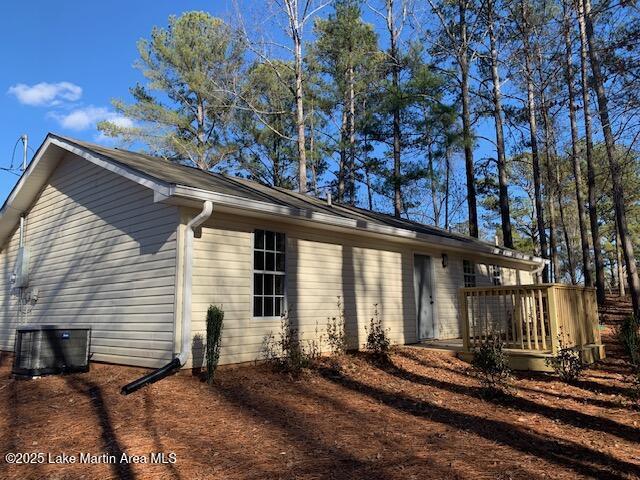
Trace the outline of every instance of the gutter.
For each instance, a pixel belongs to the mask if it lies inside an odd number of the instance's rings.
[[[213,203],[209,199],[203,203],[201,212],[187,223],[184,234],[183,297],[182,301],[181,330],[181,351],[166,365],[157,369],[122,387],[121,394],[128,395],[147,385],[154,383],[166,377],[176,370],[185,365],[191,352],[191,313],[192,297],[191,293],[192,287],[193,253],[194,229],[198,227],[211,217],[213,210]]]
[[[412,241],[423,242],[461,252],[473,251],[477,253],[489,256],[499,256],[508,259],[526,263],[537,268],[542,264],[543,259],[535,256],[521,253],[514,250],[504,249],[491,244],[472,240],[466,241],[433,234],[419,233],[411,230],[380,224],[362,219],[358,220],[329,214],[256,200],[180,185],[172,185],[169,194],[163,197],[159,197],[157,201],[163,201],[171,197],[202,202],[207,200],[214,201],[218,206],[291,218],[301,221],[306,221],[329,226],[371,233],[375,235],[384,235]]]

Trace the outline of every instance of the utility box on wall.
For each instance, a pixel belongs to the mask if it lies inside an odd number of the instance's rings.
[[[54,325],[26,325],[17,328],[16,333],[13,368],[12,373],[16,375],[31,376],[89,371],[89,359],[91,328],[72,326],[67,327]]]

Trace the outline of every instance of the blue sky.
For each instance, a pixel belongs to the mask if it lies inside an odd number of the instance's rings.
[[[66,0],[60,2],[38,1],[2,2],[0,6],[0,58],[4,67],[0,71],[0,167],[6,168],[11,164],[14,145],[21,134],[28,133],[32,156],[49,131],[89,141],[108,142],[95,129],[96,122],[106,119],[116,122],[129,120],[117,117],[110,104],[114,97],[127,99],[129,87],[145,80],[133,65],[138,56],[136,46],[138,39],[148,38],[153,26],[166,26],[169,16],[192,10],[202,10],[226,19],[234,17],[234,0],[112,0],[105,2]],[[262,25],[257,28],[269,28],[269,34],[278,36],[278,26],[273,23],[269,14],[253,6],[266,4],[262,1],[239,0],[247,25]],[[4,200],[17,180],[16,175],[0,170],[0,201]],[[486,141],[479,140],[475,155],[478,160],[493,153]],[[492,131],[482,121],[477,133],[493,137]],[[377,22],[378,18],[365,8],[363,12],[367,21]],[[16,151],[14,166],[22,160],[20,144]],[[463,163],[457,158],[454,165],[462,176]],[[385,32],[379,28],[382,46],[386,44]],[[376,207],[390,208],[389,204]],[[307,34],[313,30],[309,24]]]
[[[58,2],[39,0],[38,1],[2,2],[0,6],[0,57],[3,66],[0,72],[0,167],[8,167],[11,162],[12,150],[17,138],[25,132],[29,135],[30,145],[35,151],[49,131],[91,141],[99,140],[95,127],[96,120],[114,116],[109,101],[115,97],[127,97],[129,87],[144,79],[132,65],[137,57],[136,43],[140,38],[148,37],[153,25],[166,25],[169,15],[189,10],[205,10],[216,16],[229,17],[233,3],[222,0],[136,0],[132,1],[114,0],[103,2],[68,0]],[[0,198],[4,200],[18,177],[0,170]],[[16,154],[16,163],[22,158],[20,146]]]

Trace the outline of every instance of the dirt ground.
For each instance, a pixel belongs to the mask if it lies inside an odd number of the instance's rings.
[[[90,373],[25,381],[10,379],[10,360],[5,357],[0,369],[0,479],[54,478],[245,479],[300,479],[545,478],[640,478],[640,414],[626,400],[624,378],[628,371],[617,347],[612,344],[612,327],[629,306],[611,303],[602,316],[608,326],[604,336],[609,348],[607,361],[587,371],[581,380],[570,386],[545,375],[516,375],[511,393],[496,401],[482,398],[477,380],[466,374],[467,365],[453,357],[419,348],[401,347],[392,356],[392,364],[379,366],[360,355],[341,358],[338,371],[328,361],[296,382],[272,372],[262,365],[222,369],[213,388],[186,374],[175,375],[125,398],[119,394],[120,387],[144,372],[140,369],[94,364]],[[42,452],[54,456],[87,454],[138,455],[149,460],[151,452],[175,453],[176,463],[31,464],[9,465],[2,458],[6,452]]]

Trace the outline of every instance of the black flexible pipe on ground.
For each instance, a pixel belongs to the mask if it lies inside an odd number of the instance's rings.
[[[128,395],[147,385],[154,383],[170,375],[173,371],[180,368],[181,364],[179,358],[175,357],[171,362],[164,366],[159,368],[148,374],[143,376],[136,380],[122,387],[121,392],[122,395]]]

